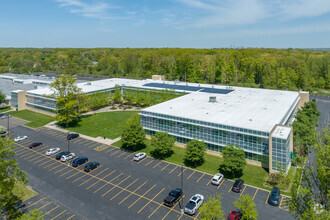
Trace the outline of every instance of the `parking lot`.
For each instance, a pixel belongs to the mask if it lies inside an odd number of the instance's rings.
[[[39,194],[24,202],[20,207],[20,211],[24,213],[28,213],[30,211],[34,209],[38,209],[38,210],[43,212],[43,215],[44,219],[59,220],[65,220],[63,219],[71,220],[69,219],[74,220],[81,219],[81,217],[76,214],[73,214],[71,211],[64,207],[60,204],[56,203],[45,196],[40,194]]]
[[[148,157],[139,162],[132,161],[134,153],[122,150],[113,146],[103,145],[93,141],[81,138],[70,141],[70,150],[80,156],[87,156],[90,161],[99,161],[101,166],[89,173],[83,172],[83,166],[75,168],[57,160],[52,156],[46,156],[45,151],[52,147],[60,147],[62,151],[67,149],[66,133],[43,127],[35,131],[18,125],[12,129],[12,134],[26,135],[30,138],[16,144],[17,156],[20,165],[31,177],[31,185],[47,192],[49,197],[60,201],[82,216],[87,219],[148,219],[198,219],[199,213],[194,216],[180,215],[180,202],[172,207],[163,206],[162,202],[170,190],[181,187],[181,174],[183,179],[183,202],[185,206],[190,197],[197,193],[203,194],[206,198],[210,195],[218,193],[222,194],[222,204],[225,214],[236,209],[233,204],[242,195],[249,194],[256,204],[260,219],[293,219],[288,211],[288,203],[289,199],[285,196],[281,196],[279,208],[266,204],[270,192],[245,185],[240,193],[231,192],[233,181],[225,180],[218,186],[213,186],[210,179],[214,176],[184,167],[182,171],[180,166]],[[41,146],[30,150],[27,145],[35,141],[40,141],[45,143]]]

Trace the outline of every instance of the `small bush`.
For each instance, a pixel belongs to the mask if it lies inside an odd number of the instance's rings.
[[[0,134],[2,134],[6,133],[6,128],[4,126],[0,126]]]
[[[109,109],[113,110],[116,110],[117,108],[114,106]]]

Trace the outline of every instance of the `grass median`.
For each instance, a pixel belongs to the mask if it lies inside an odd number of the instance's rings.
[[[264,168],[248,164],[247,164],[243,171],[243,175],[239,178],[243,179],[246,184],[268,190],[272,189],[269,187],[265,186],[266,179],[268,175],[268,173]],[[219,172],[218,170],[220,162],[224,159],[220,157],[208,154],[205,154],[205,163],[195,168],[197,170],[208,173],[212,175]],[[181,165],[183,162],[185,152],[185,148],[174,146],[173,149],[174,153],[169,157],[163,160],[179,165]],[[149,156],[151,156],[150,152],[154,149],[151,146],[151,141],[147,139],[145,142],[146,146],[144,149],[137,151],[140,152],[145,152]],[[112,146],[121,147],[123,142],[119,141],[112,144],[114,145]],[[283,192],[283,194],[290,195],[286,192]]]
[[[111,112],[107,112],[89,115],[81,117],[79,121],[76,125],[68,127],[62,127],[65,129],[75,132],[93,137],[99,136],[114,139],[120,136],[122,132],[127,120],[134,114],[138,113],[140,111],[113,111]]]
[[[44,114],[39,113],[28,110],[23,110],[19,111],[13,111],[8,114],[13,115],[11,116],[16,117],[30,122],[23,125],[33,128],[40,127],[45,125],[55,120],[54,117],[49,116]]]
[[[9,107],[3,108],[0,109],[0,113],[5,112],[11,110],[11,107],[7,106]]]

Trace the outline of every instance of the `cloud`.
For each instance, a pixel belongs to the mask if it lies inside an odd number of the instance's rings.
[[[267,17],[266,9],[263,3],[259,0],[237,0],[233,1],[229,0],[220,1],[208,0],[176,0],[179,2],[184,4],[189,7],[193,8],[198,9],[201,14],[197,20],[192,21],[190,26],[195,27],[204,27],[224,25],[238,25],[249,24],[257,22]]]
[[[262,28],[247,29],[243,29],[235,31],[231,31],[223,32],[221,34],[217,34],[211,33],[205,34],[202,36],[206,39],[232,38],[243,36],[248,37],[272,36],[289,35],[304,34],[315,33],[330,32],[330,24],[320,23],[315,24],[301,25],[293,27],[275,28],[268,28],[260,29]]]
[[[173,0],[185,6],[182,11],[192,10],[195,15],[190,21],[191,22],[184,24],[190,27],[215,27],[233,25],[241,25],[263,23],[261,22],[270,21],[281,22],[291,20],[307,17],[315,17],[330,13],[330,0],[273,0],[271,1],[265,0],[200,0]]]
[[[278,2],[278,5],[280,10],[284,15],[287,19],[291,19],[303,17],[309,17],[320,16],[330,12],[330,1],[328,0],[292,0],[288,1],[286,0],[282,0]]]
[[[110,4],[100,2],[96,3],[86,3],[82,1],[78,0],[55,0],[60,3],[60,7],[66,7],[70,8],[69,12],[74,14],[78,14],[87,17],[101,19],[122,19],[127,17],[113,16],[109,16],[108,13],[108,9],[117,9],[121,7],[116,6],[108,5]]]

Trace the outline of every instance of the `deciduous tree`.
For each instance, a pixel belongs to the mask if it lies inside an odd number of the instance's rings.
[[[226,147],[225,147],[222,153],[223,157],[223,159],[220,165],[219,171],[225,175],[231,177],[241,176],[244,168],[245,168],[246,163],[244,150],[239,147],[235,147],[231,145],[230,145]]]
[[[122,145],[123,148],[128,149],[134,151],[141,149],[145,147],[145,142],[144,144],[145,138],[145,133],[142,126],[140,122],[140,117],[138,114],[134,114],[131,118],[127,120],[126,125],[124,129],[121,137]]]
[[[26,173],[19,169],[16,159],[14,158],[15,152],[13,141],[7,138],[0,138],[0,210],[5,209],[4,210],[6,215],[12,217],[16,212],[15,205],[21,202],[19,197],[13,193],[16,182],[20,182],[25,183],[27,182]],[[0,217],[2,212],[0,211]]]
[[[315,162],[299,155],[297,155],[297,162],[299,167],[296,172],[291,189],[292,198],[289,204],[290,210],[296,218],[305,220],[314,219],[318,220],[325,219],[329,219],[330,214],[329,199],[330,193],[329,189],[330,169],[330,137],[329,130],[325,129],[315,143],[314,148],[316,152],[315,157]]]
[[[247,195],[240,196],[239,201],[235,201],[234,203],[235,207],[236,207],[241,211],[242,215],[242,216],[241,220],[256,220],[258,216],[258,213],[255,207],[256,207],[255,203],[252,200],[249,194],[245,194]]]
[[[194,139],[187,143],[186,149],[185,150],[184,163],[188,166],[196,167],[202,165],[204,162],[204,158],[206,147],[205,143]]]
[[[220,194],[217,194],[209,196],[208,200],[205,202],[201,208],[201,212],[200,217],[201,220],[222,220],[224,216],[224,212],[222,209],[222,204],[221,199],[222,201],[222,195]]]
[[[58,75],[55,81],[49,86],[54,92],[53,97],[56,98],[56,107],[57,113],[55,119],[59,121],[60,124],[66,124],[67,127],[71,123],[76,121],[78,118],[78,114],[77,109],[79,109],[78,97],[81,95],[81,89],[75,85],[76,79],[69,75]]]
[[[156,158],[162,159],[169,156],[173,153],[173,148],[172,150],[175,141],[173,137],[168,136],[168,134],[164,132],[156,132],[156,134],[151,137],[151,145],[153,149],[151,152],[152,156]]]

